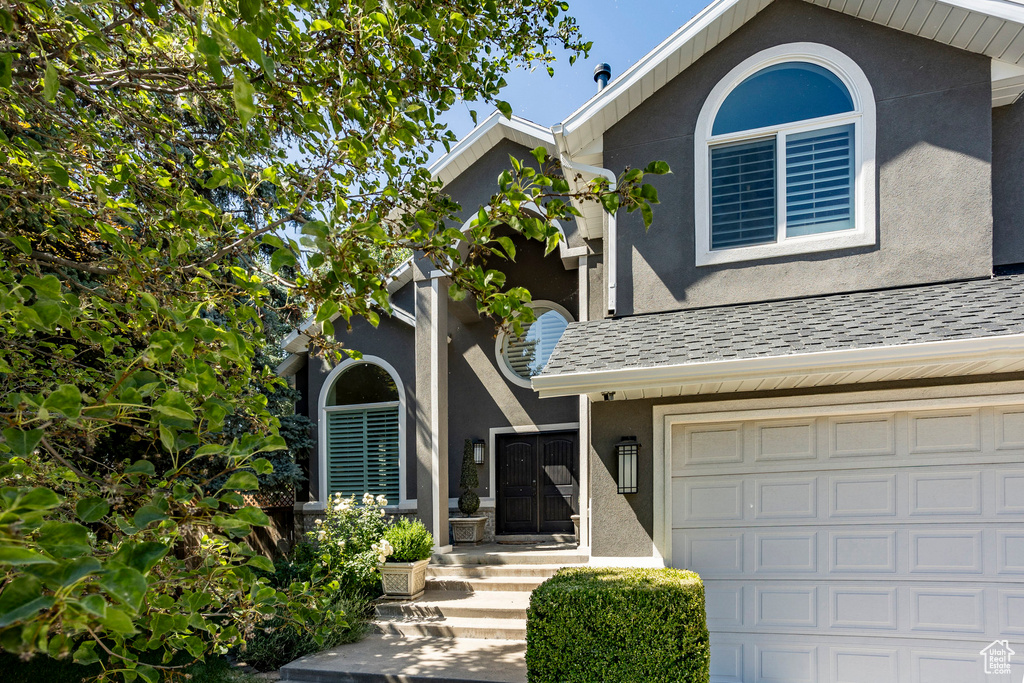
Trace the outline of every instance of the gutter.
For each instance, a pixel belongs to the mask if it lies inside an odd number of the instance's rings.
[[[617,308],[616,288],[617,284],[617,256],[616,252],[617,230],[617,212],[613,213],[603,212],[607,219],[607,231],[603,250],[605,255],[605,277],[607,285],[607,299],[608,315],[613,317]],[[609,183],[609,190],[615,191],[617,187],[617,177],[609,169],[579,163],[572,161],[564,135],[564,129],[562,123],[552,126],[551,131],[555,139],[560,161],[563,167],[575,172],[584,173],[605,178]],[[570,180],[574,186],[576,181]]]
[[[1024,361],[1024,334],[1011,335],[832,351],[684,364],[624,368],[598,371],[534,376],[531,387],[543,398],[705,383],[717,383],[814,374],[841,373],[909,367],[988,362],[1003,360]]]

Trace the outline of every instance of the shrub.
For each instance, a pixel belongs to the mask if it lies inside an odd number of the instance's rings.
[[[656,681],[678,681],[688,683],[706,683],[709,679],[709,645],[703,585],[699,576],[693,572],[671,569],[619,569],[579,567],[563,569],[533,592],[528,612],[526,661],[529,682]]]
[[[248,638],[245,650],[238,653],[238,658],[259,671],[273,671],[300,657],[362,639],[369,630],[368,620],[368,602],[362,599],[339,596],[322,616],[323,625],[331,624],[333,628],[313,629],[314,632],[323,634],[322,640],[318,640],[309,630],[298,628],[279,619],[275,619],[258,629],[255,634]],[[336,618],[345,614],[345,625],[339,625]]]
[[[384,539],[391,547],[391,553],[387,559],[394,562],[413,562],[428,559],[432,555],[434,541],[432,536],[421,521],[402,517],[384,533]]]
[[[329,499],[323,520],[318,520],[316,530],[306,533],[306,544],[300,544],[295,550],[293,566],[288,569],[277,567],[278,572],[292,571],[299,579],[327,577],[336,582],[341,592],[348,595],[370,599],[381,594],[378,570],[378,545],[389,525],[383,508],[387,503],[386,498],[366,493],[358,506],[354,497],[345,498],[338,494]]]
[[[462,466],[460,478],[460,488],[464,490],[458,501],[458,507],[465,516],[470,517],[478,510],[480,503],[479,497],[473,489],[479,487],[479,480],[477,468],[473,455],[473,445],[471,440],[465,439]]]

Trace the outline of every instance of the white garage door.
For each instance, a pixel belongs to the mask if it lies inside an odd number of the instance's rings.
[[[852,409],[820,409],[813,415],[758,420],[753,413],[728,415],[729,422],[694,422],[692,417],[671,425],[673,565],[697,570],[705,580],[709,627],[712,633],[712,683],[974,683],[1020,682],[1024,673],[1024,405],[959,409],[854,413]],[[994,675],[1001,663],[996,651],[1006,647],[1020,654],[1009,655],[1013,675]],[[1009,641],[989,650],[990,661],[979,652],[995,640]]]

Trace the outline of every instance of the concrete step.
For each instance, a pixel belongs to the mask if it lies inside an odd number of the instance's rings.
[[[439,620],[429,618],[425,619],[415,618],[375,621],[373,625],[380,633],[408,637],[422,636],[485,639],[490,640],[526,640],[526,619],[504,619],[461,617],[452,617]]]
[[[281,670],[281,680],[299,683],[460,683],[526,683],[525,642],[496,640],[452,638],[406,637],[372,634],[361,641],[304,657],[284,666]]]
[[[516,592],[530,593],[542,583],[545,579],[541,577],[507,577],[485,578],[459,577],[428,577],[426,581],[426,591],[449,591],[465,593],[473,593],[483,591]]]
[[[533,577],[550,578],[564,565],[557,564],[545,565],[540,564],[524,565],[496,565],[483,564],[479,565],[428,565],[426,576],[433,578],[457,577],[468,578],[526,577]]]
[[[466,593],[450,591],[428,591],[419,599],[412,602],[379,602],[376,607],[377,619],[391,621],[402,619],[431,620],[438,621],[454,617],[482,618],[499,620],[504,619],[512,619],[525,620],[531,593],[491,591],[476,593]]]
[[[556,533],[554,534],[504,534],[496,536],[495,541],[499,544],[527,544],[531,545],[542,544],[567,544],[576,545],[576,538],[574,533]]]
[[[510,546],[488,545],[466,550],[455,550],[449,553],[434,555],[431,560],[431,565],[516,565],[535,564],[556,565],[579,564],[587,561],[587,557],[572,549],[555,548],[549,549],[525,549],[517,551],[509,550]]]

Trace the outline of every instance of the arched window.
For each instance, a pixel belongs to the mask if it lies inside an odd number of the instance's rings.
[[[874,98],[866,77],[853,61],[835,49],[813,44],[794,44],[775,47],[748,59],[731,72],[710,94],[699,116],[695,138],[695,185],[697,265],[761,258],[874,243]]]
[[[530,388],[530,379],[544,368],[555,346],[567,327],[572,318],[566,309],[552,302],[539,301],[529,304],[534,313],[535,321],[523,327],[521,336],[503,332],[497,338],[496,353],[499,366],[505,376],[515,384]]]
[[[362,361],[350,360],[338,366],[328,377],[321,394],[321,459],[324,482],[321,487],[322,500],[335,493],[360,497],[366,492],[385,496],[391,504],[399,504],[400,500],[403,409],[403,389],[392,369],[381,361],[371,362],[365,357]]]

